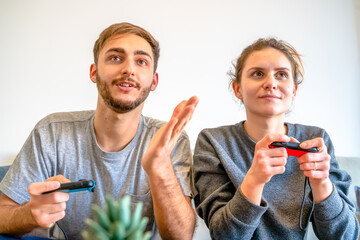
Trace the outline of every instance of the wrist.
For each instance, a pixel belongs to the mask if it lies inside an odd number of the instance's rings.
[[[26,213],[26,216],[29,216],[28,219],[29,228],[32,230],[38,227],[40,227],[40,226],[36,220],[36,218],[34,216],[30,205],[29,202],[23,205],[23,211],[27,212]]]
[[[332,194],[333,190],[333,185],[330,179],[328,178],[325,179],[321,181],[311,181],[311,178],[310,180],[313,190],[313,192],[315,203],[317,203],[321,202],[325,200]]]
[[[256,181],[255,180],[255,179],[247,175],[246,175],[240,187],[240,189],[243,195],[249,200],[255,204],[260,205],[261,201],[262,194],[265,184],[261,184]]]

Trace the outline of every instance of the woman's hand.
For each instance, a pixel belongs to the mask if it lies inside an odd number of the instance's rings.
[[[285,148],[278,148],[270,149],[269,146],[273,141],[287,142],[291,141],[290,137],[281,134],[273,135],[268,134],[256,144],[255,149],[254,157],[252,165],[248,172],[252,177],[258,184],[264,184],[270,181],[271,177],[275,175],[285,173],[285,164],[286,166],[288,156]]]
[[[309,177],[310,182],[312,184],[315,202],[319,202],[325,200],[332,192],[333,186],[329,178],[330,160],[330,156],[327,152],[327,148],[322,138],[316,138],[314,139],[308,140],[301,143],[300,147],[305,149],[313,147],[317,147],[320,151],[317,153],[309,153],[305,154],[298,158],[298,161],[300,165],[300,170],[302,170],[305,176]]]
[[[285,173],[285,165],[286,165],[288,156],[286,150],[283,148],[278,148],[270,149],[269,146],[273,141],[288,142],[293,140],[289,137],[282,134],[268,134],[261,140],[256,144],[255,149],[254,158],[252,164],[243,181],[240,188],[243,194],[251,201],[256,204],[260,205],[263,188],[265,184],[271,180],[272,176],[279,174]]]

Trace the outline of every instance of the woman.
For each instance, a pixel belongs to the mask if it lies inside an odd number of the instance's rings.
[[[357,239],[359,228],[353,205],[346,196],[351,180],[347,173],[339,169],[334,152],[334,148],[327,133],[321,128],[284,122],[285,115],[295,98],[298,86],[303,81],[302,64],[299,54],[287,42],[270,39],[260,39],[245,49],[237,60],[231,83],[236,97],[243,102],[246,112],[246,120],[234,125],[204,130],[200,133],[195,147],[194,164],[195,202],[198,214],[205,220],[213,239],[300,239],[304,238],[308,223],[311,219],[316,235],[323,239]],[[269,145],[275,141],[282,142],[301,142],[300,147],[306,149],[315,147],[320,151],[316,153],[306,153],[300,157],[288,156],[285,148],[270,148]],[[305,179],[312,183],[304,189]]]

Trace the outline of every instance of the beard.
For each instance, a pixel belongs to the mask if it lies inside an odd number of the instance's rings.
[[[96,82],[99,93],[107,106],[115,112],[118,113],[126,113],[136,108],[144,102],[148,96],[151,90],[151,85],[142,89],[139,90],[141,90],[138,98],[133,101],[128,101],[118,100],[113,97],[110,92],[109,85],[104,81],[102,81],[101,77],[96,72],[96,76],[97,82]],[[124,79],[115,79],[111,81],[111,85],[116,85],[116,83],[123,80]],[[130,78],[127,78],[127,80],[132,82],[135,84],[136,88],[140,88],[139,84]]]

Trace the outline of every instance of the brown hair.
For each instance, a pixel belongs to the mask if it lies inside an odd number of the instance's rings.
[[[95,64],[97,64],[100,51],[104,46],[107,40],[111,39],[114,36],[124,34],[133,34],[143,38],[149,43],[152,49],[154,60],[154,72],[156,72],[158,61],[160,54],[160,49],[159,44],[149,32],[142,28],[138,26],[125,22],[121,23],[117,23],[110,26],[102,31],[95,43],[93,48],[94,60]]]
[[[304,71],[301,59],[301,55],[297,53],[297,51],[288,43],[284,41],[273,38],[260,38],[252,44],[245,48],[242,52],[238,59],[237,58],[236,64],[233,64],[234,72],[230,71],[229,74],[230,78],[230,87],[233,82],[241,82],[241,75],[246,61],[250,54],[255,51],[259,51],[266,48],[273,48],[283,53],[289,60],[291,64],[293,77],[295,85],[301,84],[303,80],[303,73]]]

